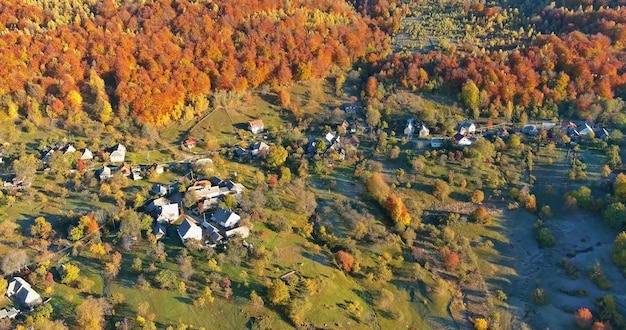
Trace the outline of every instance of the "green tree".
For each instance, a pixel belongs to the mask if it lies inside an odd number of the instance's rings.
[[[612,259],[615,264],[619,267],[624,268],[626,267],[626,232],[622,232],[615,238],[612,253]]]
[[[160,288],[173,289],[176,284],[177,284],[178,278],[177,274],[171,270],[167,269],[165,269],[159,272],[155,277],[155,281],[156,281]]]
[[[40,165],[40,161],[36,158],[35,158],[34,154],[26,154],[28,155],[23,155],[18,159],[13,162],[13,170],[18,178],[23,178],[29,182],[34,176],[37,170]]]
[[[272,168],[276,168],[284,164],[288,156],[287,150],[282,146],[278,146],[272,145],[269,150],[266,156],[265,161],[268,166]]]
[[[624,229],[624,225],[626,224],[626,206],[620,202],[610,204],[607,208],[606,208],[602,214],[604,222],[610,227],[614,229],[620,230]]]
[[[521,144],[521,139],[519,135],[520,134],[513,134],[511,135],[510,135],[508,140],[507,143],[508,148],[515,150],[519,148]]]
[[[391,192],[390,188],[384,180],[381,173],[375,172],[370,175],[366,182],[366,187],[371,196],[376,200],[380,202],[384,201],[389,196]]]
[[[381,114],[379,110],[375,107],[371,105],[369,105],[366,110],[366,120],[367,124],[371,127],[377,126],[379,123],[381,118]]]
[[[274,305],[282,305],[287,303],[290,298],[290,294],[288,286],[280,279],[275,279],[268,288],[267,293],[267,298],[270,303]]]
[[[227,209],[233,209],[237,208],[238,204],[238,200],[237,202],[236,198],[232,195],[229,194],[224,197],[224,205],[225,205]]]
[[[480,92],[478,88],[474,82],[469,79],[462,87],[461,94],[461,98],[463,103],[469,108],[473,110],[478,108],[480,104]]]

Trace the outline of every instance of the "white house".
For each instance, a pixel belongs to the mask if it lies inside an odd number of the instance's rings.
[[[593,133],[593,129],[591,127],[588,123],[583,123],[585,124],[580,125],[577,130],[579,135],[582,136],[586,136],[592,133]]]
[[[408,119],[407,122],[406,126],[404,130],[404,135],[410,136],[408,135],[413,135],[415,131],[414,120],[415,119]]]
[[[466,120],[462,120],[457,126],[457,130],[460,134],[465,135],[470,134],[474,134],[476,130],[476,128],[475,124],[470,122]]]
[[[187,217],[185,219],[177,229],[179,236],[184,245],[186,240],[190,239],[194,239],[202,242],[202,228],[196,224]]]
[[[121,144],[117,144],[117,145],[109,149],[110,153],[109,158],[111,162],[124,162],[126,150],[126,147]]]
[[[62,154],[67,154],[76,152],[76,151],[75,147],[71,144],[69,144],[60,150],[64,153]]]
[[[262,120],[258,119],[259,120],[250,121],[248,127],[249,130],[254,134],[260,133],[264,131],[264,124]]]
[[[83,160],[92,160],[93,158],[93,154],[89,149],[85,149],[81,155],[80,159]]]
[[[36,291],[31,288],[30,284],[20,277],[15,277],[9,280],[6,294],[8,298],[12,300],[16,304],[28,308],[32,308],[42,303],[42,298]]]
[[[421,138],[425,138],[429,136],[429,129],[423,124],[421,124],[421,129],[419,131],[419,137]]]
[[[111,178],[112,176],[111,168],[105,165],[100,171],[100,172],[99,176],[100,180],[105,180]]]
[[[225,228],[231,228],[235,226],[241,219],[241,217],[235,213],[229,210],[221,208],[218,208],[212,216],[210,220],[220,225]]]
[[[261,141],[256,143],[252,146],[251,153],[254,156],[261,155],[265,155],[268,151],[269,153],[270,146],[265,143]]]

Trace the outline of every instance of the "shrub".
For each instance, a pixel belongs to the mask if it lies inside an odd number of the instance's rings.
[[[536,304],[542,306],[547,304],[548,302],[548,298],[547,294],[544,289],[540,288],[536,288],[532,293],[531,296],[531,300]]]
[[[450,271],[456,270],[460,264],[460,259],[459,254],[453,251],[449,251],[444,257],[444,264],[446,268]]]
[[[540,248],[548,248],[552,247],[556,245],[556,239],[553,234],[548,230],[550,229],[543,227],[545,228],[539,228],[536,232],[536,239],[539,244]]]
[[[474,221],[481,224],[488,224],[492,221],[491,215],[490,215],[485,207],[481,205],[473,212],[472,213],[470,217]]]
[[[589,276],[590,280],[595,284],[601,289],[603,290],[607,290],[611,287],[611,283],[607,277],[606,276],[599,262],[598,260],[590,271]]]
[[[484,192],[478,189],[474,191],[470,198],[470,202],[474,203],[475,204],[479,204],[483,202],[484,198]]]
[[[488,323],[486,319],[482,318],[479,318],[475,320],[474,324],[474,328],[477,330],[487,330],[488,328]]]

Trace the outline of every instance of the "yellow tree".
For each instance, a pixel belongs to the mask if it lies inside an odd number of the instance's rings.
[[[91,329],[93,330],[102,329],[102,325],[104,321],[104,316],[111,312],[111,307],[104,298],[99,298],[97,299],[90,296],[80,305],[76,308],[76,324],[81,329]]]

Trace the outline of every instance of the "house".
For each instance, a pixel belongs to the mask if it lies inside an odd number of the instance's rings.
[[[185,220],[178,226],[177,231],[180,238],[184,245],[186,240],[192,239],[202,241],[203,233],[201,227],[194,223],[192,219],[188,217],[185,217]]]
[[[193,138],[189,138],[184,141],[185,148],[186,147],[190,149],[194,148],[197,144],[197,140]]]
[[[249,130],[254,134],[260,133],[264,131],[264,124],[262,120],[258,119],[259,120],[250,121],[248,127]]]
[[[539,132],[538,128],[534,125],[527,125],[522,128],[522,133],[526,134],[527,135],[534,136],[539,134]]]
[[[166,228],[163,224],[156,222],[153,225],[152,230],[153,228],[153,234],[156,238],[158,240],[165,236],[166,234]]]
[[[217,223],[225,228],[233,228],[241,220],[240,216],[230,210],[222,208],[218,208],[215,213],[211,217],[211,221]]]
[[[598,129],[594,131],[595,135],[595,137],[601,139],[605,139],[609,137],[609,132],[604,128],[598,128]]]
[[[118,144],[113,147],[108,149],[109,155],[109,160],[112,162],[119,163],[124,162],[126,151],[127,151],[125,146],[121,144]]]
[[[497,136],[503,139],[507,139],[508,138],[510,134],[506,128],[500,128],[497,133]]]
[[[214,176],[210,178],[209,181],[212,186],[219,186],[223,184],[223,180],[220,178],[216,176]]]
[[[415,130],[414,121],[414,119],[408,119],[404,130],[404,135],[405,135],[409,136],[414,134]]]
[[[475,124],[470,122],[466,120],[463,120],[458,124],[456,130],[457,128],[458,133],[463,135],[474,134],[476,130],[476,128]]]
[[[264,155],[269,151],[270,147],[266,143],[262,142],[257,142],[252,146],[251,153],[254,156],[260,155]]]
[[[186,190],[189,191],[194,191],[196,195],[197,200],[207,199],[214,198],[221,196],[222,194],[220,190],[220,187],[216,186],[204,185],[193,185]]]
[[[50,149],[46,151],[45,151],[42,153],[43,155],[41,159],[41,161],[45,164],[47,164],[49,161],[50,157],[54,154],[55,150],[56,149]]]
[[[137,165],[131,167],[131,178],[134,182],[135,181],[143,179],[142,175],[141,174],[141,167]]]
[[[75,147],[71,144],[69,144],[67,145],[61,149],[61,151],[63,154],[67,154],[76,152],[76,151]]]
[[[245,149],[239,146],[235,149],[235,155],[238,157],[244,157],[248,155],[248,151]]]
[[[31,288],[30,284],[20,277],[14,277],[9,281],[6,293],[7,297],[13,301],[17,305],[28,308],[32,308],[42,303],[42,298],[36,291]]]
[[[15,319],[20,313],[20,311],[14,307],[9,308],[11,309],[1,309],[0,312],[0,319],[8,318],[11,319]]]
[[[155,163],[148,168],[149,171],[151,171],[156,174],[160,174],[164,173],[164,168],[162,165]]]
[[[419,138],[421,138],[423,139],[428,137],[430,132],[428,128],[422,123],[419,132]]]
[[[548,130],[549,130],[555,127],[558,124],[555,122],[542,122],[541,127],[541,129]]]
[[[154,184],[153,185],[151,191],[155,194],[161,196],[166,196],[170,191],[169,187],[170,186],[166,185],[156,183]]]
[[[238,194],[242,193],[245,188],[242,184],[238,183],[234,183],[232,180],[228,180],[224,185],[228,190],[229,193],[234,194]]]
[[[430,146],[433,148],[441,148],[443,145],[444,139],[442,138],[431,138],[430,142]]]
[[[458,133],[452,137],[452,141],[456,143],[457,145],[462,147],[472,145],[474,141],[471,139],[465,136],[460,133]]]
[[[161,197],[151,201],[146,207],[146,209],[153,217],[158,223],[170,223],[176,220],[180,216],[179,211],[178,204],[172,202],[166,198]]]
[[[354,114],[356,113],[358,108],[356,104],[347,104],[344,106],[344,110],[346,114]]]
[[[204,236],[208,237],[210,243],[209,246],[214,247],[218,244],[222,243],[224,238],[223,236],[218,229],[214,226],[205,221],[201,225],[203,229],[203,232]]]
[[[130,165],[129,164],[124,162],[118,167],[117,171],[121,173],[123,175],[127,177],[131,175],[132,170]]]
[[[578,134],[581,136],[586,136],[594,132],[592,128],[588,123],[585,123],[577,127]]]
[[[112,177],[111,168],[105,165],[100,171],[99,176],[100,180],[104,180],[108,179]]]
[[[325,139],[329,146],[333,143],[334,143],[335,139],[335,135],[331,132],[330,132],[325,135]]]
[[[82,153],[80,157],[81,160],[92,160],[93,158],[93,154],[90,150],[86,148]]]
[[[242,226],[229,230],[225,232],[227,238],[231,238],[235,236],[242,237],[240,238],[245,238],[249,237],[250,233],[250,229],[246,226]]]

